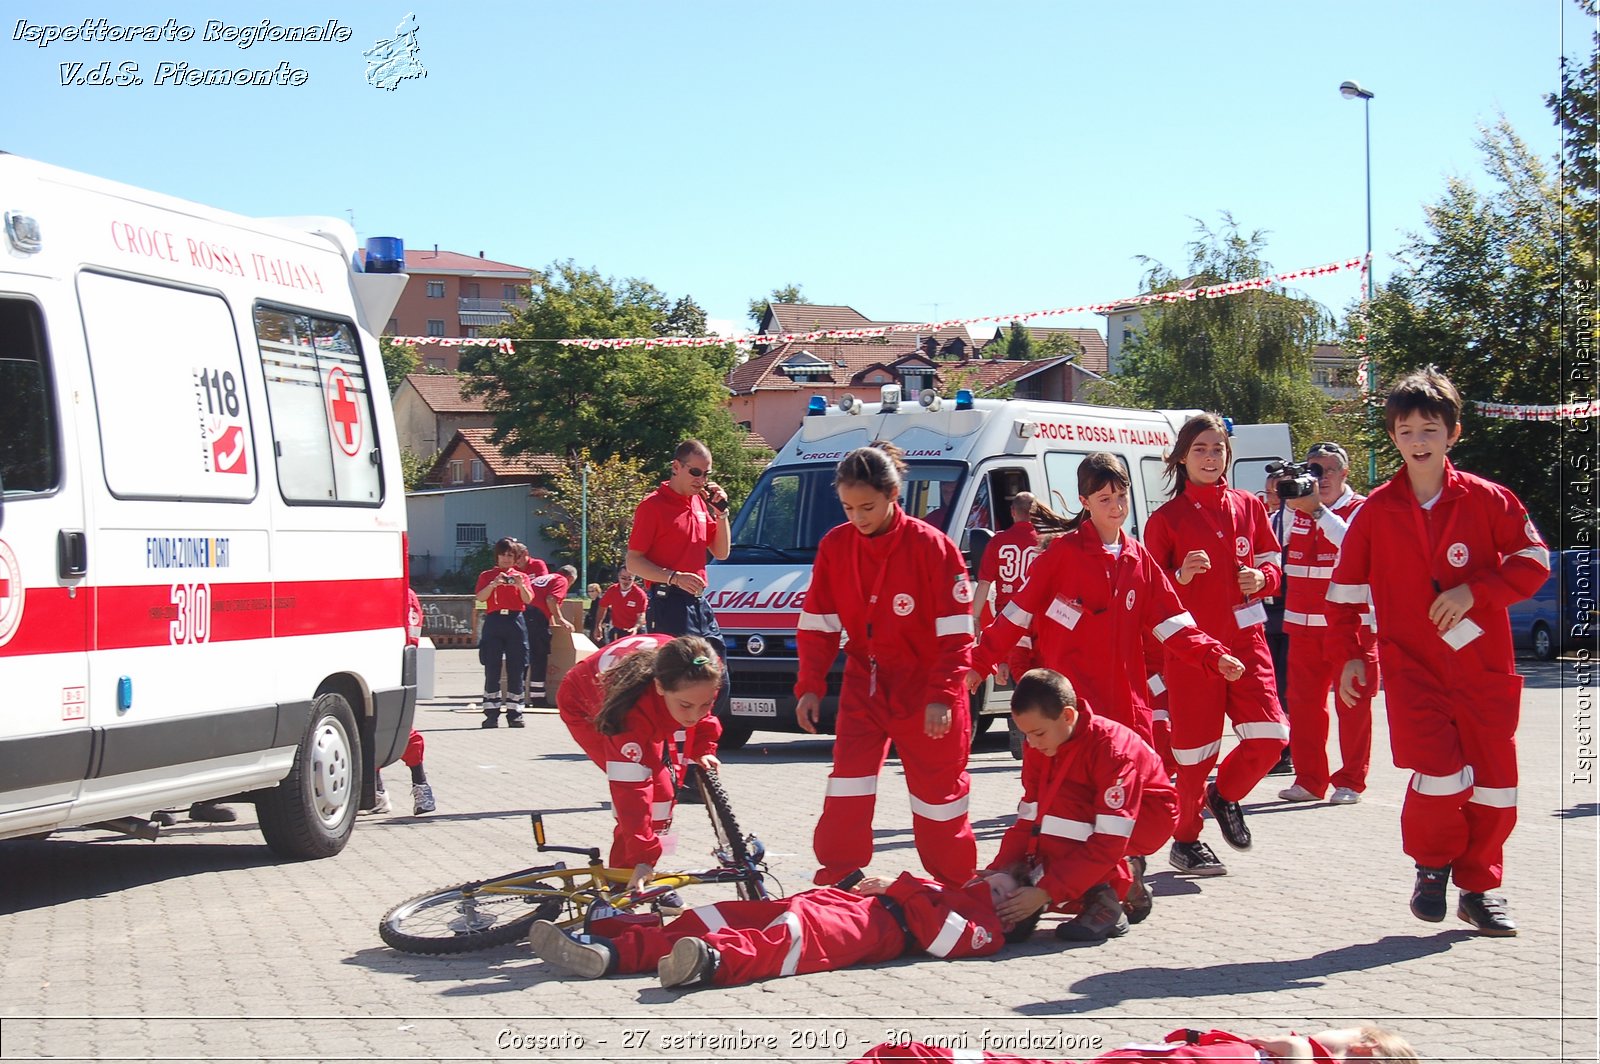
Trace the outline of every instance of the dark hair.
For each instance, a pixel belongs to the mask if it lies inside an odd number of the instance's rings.
[[[517,548],[521,546],[519,542],[513,538],[509,537],[505,537],[498,540],[494,545],[494,554],[497,557],[503,554],[510,554],[515,555],[517,552]]]
[[[1129,474],[1118,457],[1108,452],[1092,452],[1081,461],[1077,469],[1078,495],[1085,498],[1113,483],[1127,491],[1132,486]],[[1030,519],[1039,533],[1062,533],[1075,531],[1090,518],[1086,506],[1069,519],[1036,502],[1034,511],[1030,515]]]
[[[1231,443],[1226,423],[1219,414],[1207,412],[1192,416],[1181,428],[1170,452],[1165,460],[1166,475],[1173,485],[1171,493],[1173,497],[1183,494],[1188,482],[1188,476],[1183,462],[1199,435],[1208,430],[1218,432],[1223,438],[1226,460],[1231,459]]]
[[[1386,432],[1393,433],[1397,421],[1413,413],[1419,413],[1443,421],[1448,432],[1454,432],[1460,421],[1462,401],[1457,390],[1448,377],[1434,366],[1430,365],[1402,378],[1393,385],[1385,401],[1384,414]]]
[[[684,439],[676,449],[673,456],[675,461],[684,462],[697,455],[703,455],[710,457],[711,453],[709,448],[700,439]]]
[[[897,494],[908,469],[903,457],[904,451],[886,440],[878,440],[869,445],[852,450],[836,467],[835,485],[865,485],[885,495]]]
[[[576,568],[569,564],[563,566],[557,571],[567,579],[569,584],[576,580],[579,574]]]
[[[1003,932],[1003,937],[1007,943],[1014,944],[1025,942],[1030,938],[1036,929],[1045,910],[1040,909],[1019,921],[1009,929]]]
[[[722,679],[721,662],[710,644],[700,636],[681,636],[657,648],[640,650],[623,658],[604,673],[601,680],[606,693],[601,709],[594,719],[594,727],[602,735],[617,735],[626,730],[628,714],[651,682],[658,681],[667,691],[675,691],[689,683]]]
[[[1038,668],[1029,671],[1016,681],[1011,701],[1011,713],[1035,711],[1052,720],[1059,719],[1066,708],[1076,709],[1078,700],[1070,681],[1060,673],[1050,669]]]

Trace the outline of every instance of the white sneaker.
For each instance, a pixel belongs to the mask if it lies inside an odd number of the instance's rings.
[[[1317,802],[1322,801],[1321,796],[1314,794],[1300,784],[1296,783],[1278,792],[1278,796],[1281,800],[1291,802]]]
[[[421,815],[435,811],[436,807],[434,796],[430,785],[424,783],[412,785],[412,794],[414,805],[414,815]]]
[[[392,804],[389,797],[385,791],[379,791],[376,796],[376,800],[369,812],[373,814],[386,814],[392,812]]]
[[[1361,793],[1347,787],[1340,787],[1335,789],[1329,800],[1333,804],[1343,805],[1358,804],[1361,800]]]

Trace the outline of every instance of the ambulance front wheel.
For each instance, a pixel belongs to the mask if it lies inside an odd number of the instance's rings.
[[[723,729],[717,741],[719,751],[736,751],[744,747],[753,735],[754,725],[747,722],[733,720],[723,721]]]
[[[354,713],[344,695],[328,691],[314,701],[311,718],[288,775],[273,790],[261,793],[256,802],[261,830],[270,849],[279,856],[294,860],[319,859],[340,853],[350,837],[356,817],[360,787],[360,754]]]

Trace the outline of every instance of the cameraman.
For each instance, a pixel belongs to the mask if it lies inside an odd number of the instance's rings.
[[[1288,648],[1288,636],[1284,629],[1285,601],[1290,580],[1286,571],[1282,586],[1276,595],[1263,601],[1266,611],[1264,632],[1274,667],[1278,698],[1287,713],[1287,687],[1289,675]],[[1269,466],[1262,498],[1269,511],[1269,523],[1273,536],[1282,547],[1286,544],[1289,525],[1293,519],[1295,512],[1287,509],[1287,499],[1278,496],[1277,484],[1283,477],[1274,472],[1275,466]],[[1293,775],[1291,747],[1286,745],[1277,763],[1267,775]]]
[[[1298,802],[1322,801],[1330,784],[1335,788],[1329,800],[1335,804],[1355,804],[1362,798],[1370,761],[1372,693],[1376,690],[1376,644],[1370,611],[1364,618],[1363,643],[1370,683],[1354,706],[1338,705],[1338,725],[1341,768],[1330,776],[1327,748],[1330,723],[1328,697],[1346,657],[1329,632],[1326,591],[1349,521],[1366,497],[1354,493],[1346,484],[1350,459],[1338,443],[1325,442],[1312,445],[1306,458],[1319,490],[1285,500],[1294,517],[1286,526],[1284,573],[1289,577],[1283,624],[1289,635],[1288,702],[1291,750],[1296,776],[1295,783],[1278,794],[1282,800]]]
[[[650,632],[671,636],[699,635],[707,640],[722,660],[722,676],[727,676],[725,643],[714,613],[703,597],[707,584],[707,553],[720,560],[729,556],[731,541],[728,495],[711,479],[713,463],[709,449],[700,440],[688,439],[679,444],[671,464],[671,477],[638,504],[627,544],[626,569],[652,584],[646,617]],[[718,693],[716,713],[726,721],[730,715],[730,686],[725,680]],[[680,793],[679,802],[698,800],[698,792]]]

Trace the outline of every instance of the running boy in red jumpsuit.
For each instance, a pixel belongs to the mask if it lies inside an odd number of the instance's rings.
[[[542,959],[582,978],[656,970],[662,987],[727,986],[771,978],[884,962],[917,951],[942,959],[984,956],[997,952],[1005,942],[1005,926],[996,914],[997,901],[1019,886],[1013,878],[1002,874],[971,881],[958,890],[904,873],[894,880],[868,876],[850,890],[827,887],[808,890],[784,899],[761,901],[726,901],[689,910],[665,926],[632,925],[611,939],[594,933],[569,934],[547,920],[534,923],[529,943]],[[593,921],[592,930],[599,931],[605,921]]]
[[[978,565],[978,582],[973,607],[974,622],[981,627],[1003,612],[1025,583],[1033,563],[1042,552],[1039,534],[1031,521],[1036,500],[1032,492],[1022,491],[1014,497],[1010,508],[1013,524],[992,538]],[[1017,641],[1010,654],[995,670],[1000,683],[1008,684],[1036,665],[1032,636],[1024,634]],[[991,592],[994,598],[992,611],[988,609]]]
[[[1422,1059],[1405,1039],[1375,1026],[1330,1030],[1310,1036],[1288,1034],[1248,1037],[1217,1030],[1202,1031],[1182,1029],[1171,1032],[1160,1044],[1133,1044],[1099,1055],[1086,1064],[1166,1064],[1185,1061],[1234,1062],[1238,1064],[1258,1064],[1262,1062],[1307,1062],[1311,1064],[1338,1064],[1345,1061],[1365,1059],[1393,1062],[1414,1062]],[[987,1051],[955,1050],[913,1042],[880,1044],[851,1064],[1068,1064]]]
[[[817,885],[834,884],[869,864],[873,850],[872,823],[878,780],[891,739],[898,749],[911,799],[916,849],[926,871],[949,886],[967,883],[976,868],[976,843],[967,814],[970,782],[966,769],[971,727],[964,677],[971,659],[973,590],[960,552],[944,533],[906,514],[898,503],[905,466],[896,447],[882,442],[852,451],[837,467],[835,485],[848,522],[829,531],[820,541],[798,628],[797,721],[804,731],[815,733],[829,668],[839,651],[842,633],[849,633],[831,770],[822,814],[814,832]]]
[[[1144,543],[1159,566],[1172,576],[1180,599],[1202,631],[1220,641],[1244,666],[1244,675],[1230,684],[1167,651],[1163,673],[1168,696],[1173,754],[1178,766],[1180,817],[1169,859],[1174,868],[1197,875],[1222,875],[1226,869],[1200,837],[1203,807],[1211,811],[1226,842],[1237,850],[1248,850],[1253,842],[1240,803],[1277,762],[1288,740],[1289,729],[1278,702],[1274,669],[1264,631],[1266,612],[1260,598],[1274,595],[1281,584],[1281,553],[1263,504],[1253,494],[1229,487],[1226,478],[1231,452],[1225,423],[1214,413],[1191,417],[1180,430],[1165,464],[1174,484],[1174,497],[1150,515]],[[1218,760],[1225,716],[1232,721],[1239,743],[1218,766],[1215,783],[1206,780]]]
[[[1058,939],[1096,943],[1126,933],[1130,922],[1140,922],[1149,914],[1153,899],[1144,882],[1145,857],[1170,841],[1177,816],[1177,795],[1154,749],[1130,728],[1093,713],[1088,704],[1080,701],[1065,676],[1048,669],[1034,669],[1017,680],[1011,703],[1013,720],[1027,742],[1022,765],[1023,796],[1014,822],[1003,837],[991,869],[1028,867],[1032,883],[1000,903],[1001,918],[1015,923],[1045,909],[1080,902],[1079,915],[1055,929]]]
[[[1461,398],[1448,378],[1430,367],[1397,381],[1385,403],[1386,428],[1404,463],[1396,476],[1375,490],[1349,526],[1328,591],[1348,658],[1340,676],[1340,698],[1349,706],[1370,683],[1359,640],[1360,615],[1370,601],[1375,612],[1394,763],[1413,772],[1401,813],[1402,846],[1418,867],[1410,909],[1420,919],[1436,923],[1446,918],[1448,881],[1452,876],[1460,890],[1456,915],[1486,935],[1509,936],[1518,933],[1502,896],[1486,893],[1502,885],[1504,844],[1517,818],[1517,768],[1515,738],[1523,680],[1515,673],[1507,606],[1533,594],[1549,575],[1548,551],[1523,505],[1508,488],[1455,469],[1446,456],[1460,435]]]

